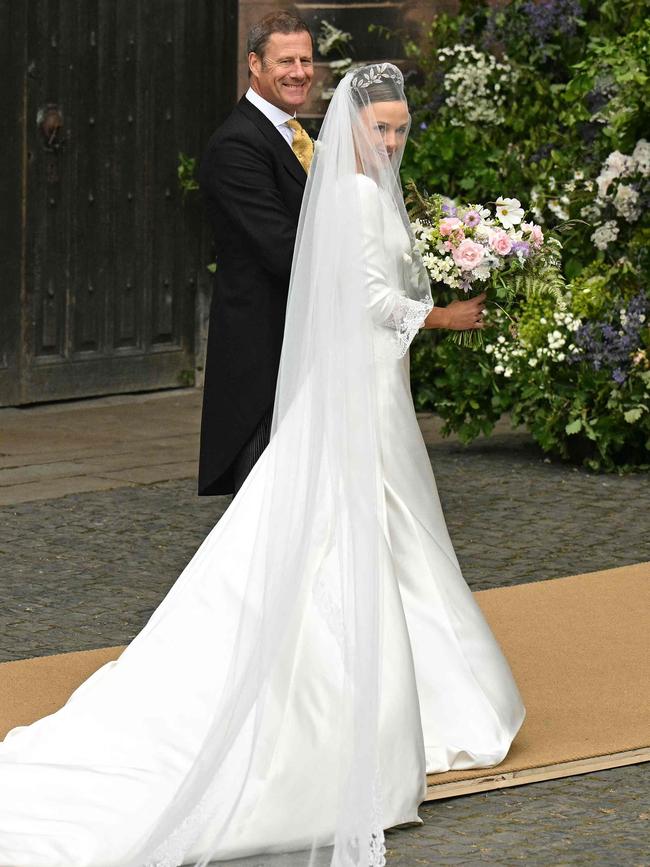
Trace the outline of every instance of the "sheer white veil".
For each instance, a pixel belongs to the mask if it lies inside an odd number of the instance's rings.
[[[286,852],[264,854],[232,864],[332,864],[341,867],[367,867],[384,863],[378,730],[382,671],[382,578],[391,565],[383,523],[383,487],[378,422],[375,361],[376,329],[393,344],[396,364],[431,305],[429,282],[417,250],[405,256],[397,283],[383,299],[379,321],[368,296],[367,217],[388,204],[411,238],[398,175],[407,130],[392,153],[387,150],[372,107],[379,101],[404,100],[402,74],[395,66],[385,63],[366,66],[348,73],[336,89],[319,135],[303,201],[292,268],[283,347],[275,403],[271,443],[230,509],[240,498],[263,495],[248,531],[251,550],[246,552],[245,595],[226,679],[214,683],[214,714],[206,726],[202,748],[155,827],[149,829],[125,867],[173,867],[182,863],[230,863],[234,831],[253,815],[259,791],[282,733],[282,721],[295,697],[289,672],[299,667],[311,635],[304,632],[307,610],[322,624],[321,646],[331,660],[332,735],[338,762],[325,768],[319,765],[322,744],[313,743],[314,767],[305,770],[305,798],[316,804],[313,826],[298,829]],[[255,474],[264,474],[264,485],[256,484]]]

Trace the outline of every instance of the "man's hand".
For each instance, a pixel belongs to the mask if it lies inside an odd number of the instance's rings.
[[[466,301],[458,300],[452,302],[445,307],[433,307],[424,322],[424,328],[444,328],[452,330],[465,330],[482,329],[484,325],[482,314],[487,293],[483,292],[479,295]]]

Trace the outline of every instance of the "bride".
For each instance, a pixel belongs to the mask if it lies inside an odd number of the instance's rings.
[[[508,665],[463,579],[447,530],[409,391],[408,346],[420,327],[435,317],[426,273],[412,240],[397,174],[409,123],[401,72],[386,62],[347,73],[335,92],[318,140],[298,226],[271,442],[224,516],[216,525],[143,630],[119,657],[93,674],[57,713],[9,733],[0,747],[0,866],[9,867],[174,867],[181,864],[322,865],[365,867],[384,864],[383,828],[417,821],[427,773],[495,765],[504,758],[525,714]]]

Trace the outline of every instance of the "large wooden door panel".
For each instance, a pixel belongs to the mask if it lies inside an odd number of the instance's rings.
[[[236,0],[60,0],[26,0],[22,22],[22,74],[16,77],[12,102],[22,104],[16,131],[22,143],[14,155],[21,177],[17,206],[22,215],[22,234],[14,256],[21,260],[14,274],[0,284],[0,293],[20,309],[20,325],[14,319],[0,331],[0,404],[20,403],[189,384],[194,368],[195,295],[210,279],[205,267],[210,258],[207,229],[194,219],[190,226],[177,180],[178,151],[197,154],[235,99]],[[5,12],[2,26],[12,24]]]

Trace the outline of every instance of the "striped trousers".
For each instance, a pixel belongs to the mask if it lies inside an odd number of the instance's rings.
[[[269,443],[273,410],[272,406],[262,418],[249,439],[242,448],[233,462],[233,473],[235,494],[237,493],[255,464]]]

